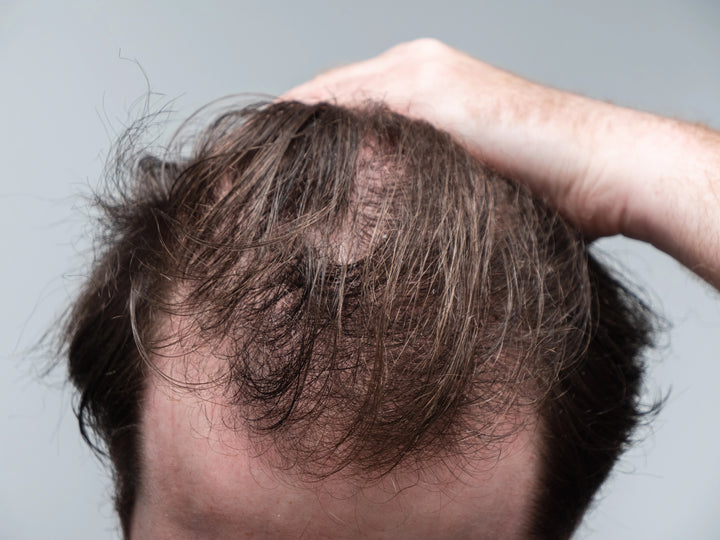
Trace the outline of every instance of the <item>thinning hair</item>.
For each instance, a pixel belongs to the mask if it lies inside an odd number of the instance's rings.
[[[138,436],[144,384],[162,361],[164,375],[189,388],[199,382],[176,377],[187,357],[214,359],[203,382],[221,390],[228,403],[228,424],[247,430],[259,445],[272,447],[276,465],[314,479],[344,472],[378,478],[399,466],[419,466],[431,459],[487,453],[509,438],[524,419],[540,420],[542,465],[531,534],[549,538],[568,537],[624,447],[639,418],[638,394],[642,371],[641,352],[650,340],[651,316],[644,304],[612,277],[589,253],[585,238],[525,188],[485,167],[449,136],[426,123],[398,115],[375,103],[350,109],[328,104],[281,102],[225,112],[195,138],[193,155],[127,158],[132,152],[126,148],[113,177],[117,188],[101,200],[104,228],[93,270],[68,319],[65,335],[71,378],[81,393],[77,413],[86,440],[107,451],[115,471],[117,509],[127,535],[141,471]]]

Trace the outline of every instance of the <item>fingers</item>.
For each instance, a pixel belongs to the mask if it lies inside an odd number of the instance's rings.
[[[329,77],[322,76],[292,89],[282,95],[281,100],[295,100],[310,104],[325,101],[341,104],[350,105],[357,104],[372,98],[376,92],[368,78],[341,74],[337,76]]]
[[[419,43],[427,40],[399,44],[371,59],[337,67],[321,73],[309,81],[293,88],[284,93],[279,99],[284,100],[295,100],[310,103],[315,103],[321,101],[331,101],[347,105],[360,103],[370,99],[381,100],[387,93],[386,88],[388,78],[399,68],[398,63],[402,63],[402,58]]]

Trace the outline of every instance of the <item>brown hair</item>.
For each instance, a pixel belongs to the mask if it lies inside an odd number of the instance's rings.
[[[127,535],[140,475],[138,432],[144,382],[171,345],[201,351],[222,362],[222,372],[207,377],[229,400],[233,423],[248,428],[259,444],[271,444],[285,467],[314,478],[349,471],[381,476],[399,465],[487,450],[510,436],[515,426],[497,419],[539,417],[544,436],[542,472],[531,534],[549,538],[568,537],[624,447],[637,420],[642,348],[649,343],[650,315],[646,307],[593,259],[582,236],[521,186],[487,169],[442,131],[371,104],[359,109],[284,102],[225,112],[197,137],[192,155],[170,160],[123,152],[113,178],[122,179],[101,201],[104,228],[94,269],[69,318],[65,335],[71,378],[81,393],[77,411],[82,433],[97,448],[106,448],[116,475],[116,504]],[[181,335],[167,335],[165,322],[174,318],[183,321]]]

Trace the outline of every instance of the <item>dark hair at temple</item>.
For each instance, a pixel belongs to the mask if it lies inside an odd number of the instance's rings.
[[[144,383],[159,364],[182,364],[186,355],[171,356],[170,350],[200,351],[224,365],[201,382],[221,390],[230,405],[228,423],[248,429],[259,446],[271,445],[281,459],[275,465],[314,478],[349,472],[378,477],[401,465],[421,467],[424,460],[491,451],[527,418],[540,417],[543,463],[531,533],[546,538],[569,537],[626,443],[639,418],[640,352],[649,342],[651,316],[643,304],[589,255],[585,238],[526,190],[483,166],[445,133],[372,104],[356,109],[285,102],[226,112],[197,137],[192,155],[129,158],[133,149],[123,149],[114,190],[101,200],[104,230],[94,268],[70,316],[65,332],[71,379],[81,393],[77,411],[83,436],[107,451],[116,475],[116,506],[127,535],[141,471],[138,438]],[[180,321],[180,333],[169,333],[167,321]],[[199,383],[178,378],[179,387]]]

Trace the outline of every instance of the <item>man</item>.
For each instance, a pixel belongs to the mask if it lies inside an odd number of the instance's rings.
[[[622,233],[653,242],[677,257],[717,286],[719,223],[707,219],[717,207],[712,181],[720,169],[717,133],[542,88],[490,67],[435,42],[425,40],[395,48],[379,58],[327,74],[283,96],[292,101],[227,113],[200,135],[193,154],[175,161],[145,157],[133,168],[123,196],[105,204],[110,224],[100,260],[67,325],[71,376],[81,391],[80,426],[94,429],[106,445],[116,472],[118,509],[125,534],[134,538],[337,537],[557,538],[570,536],[638,420],[637,394],[642,368],[639,355],[648,341],[652,322],[645,308],[587,254],[586,240],[537,199],[474,159],[459,144],[501,172],[527,183],[588,236]],[[378,99],[404,115],[429,121],[455,138],[368,102]],[[313,103],[333,99],[351,108]]]

